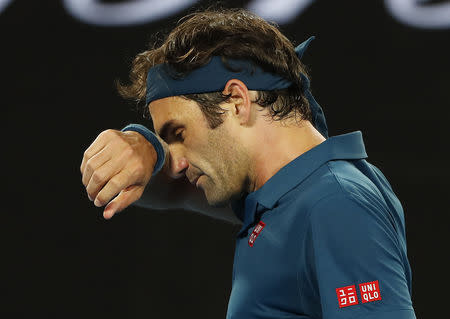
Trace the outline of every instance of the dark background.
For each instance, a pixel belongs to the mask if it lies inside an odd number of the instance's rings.
[[[133,318],[224,318],[230,291],[234,241],[233,236],[238,226],[186,211],[153,211],[132,207],[107,222],[102,217],[102,211],[90,202],[83,187],[79,170],[83,152],[100,132],[108,128],[118,129],[131,122],[147,123],[133,107],[120,98],[114,89],[114,79],[127,79],[130,62],[136,53],[144,50],[155,31],[170,30],[179,18],[192,9],[182,11],[152,23],[118,27],[93,26],[71,17],[61,1],[25,1],[15,0],[0,15],[1,48],[2,162],[2,268],[0,317],[8,318]],[[326,112],[331,135],[362,129],[370,162],[380,167],[391,183],[405,210],[409,258],[413,272],[413,302],[418,318],[443,318],[447,299],[449,259],[448,158],[448,108],[450,104],[450,29],[433,29],[407,26],[393,17],[382,1],[334,1],[316,0],[291,23],[281,25],[282,31],[297,44],[313,34],[317,37],[303,59],[311,71],[313,93]],[[225,6],[246,6],[248,1],[228,1]],[[208,6],[212,1],[198,1],[196,8]]]

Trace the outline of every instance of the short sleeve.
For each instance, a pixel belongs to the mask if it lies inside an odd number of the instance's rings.
[[[398,236],[395,229],[387,217],[381,206],[370,203],[348,194],[340,194],[329,197],[318,202],[311,210],[309,217],[310,226],[308,242],[311,259],[308,263],[315,278],[314,282],[319,293],[323,319],[337,319],[341,318],[352,319],[366,318],[389,319],[415,319],[405,271],[405,258],[404,249],[399,243]]]

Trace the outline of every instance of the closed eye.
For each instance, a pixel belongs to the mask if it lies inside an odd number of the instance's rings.
[[[183,135],[184,129],[183,129],[179,128],[181,129],[176,130],[174,135],[176,139],[176,140],[183,141],[184,141]]]

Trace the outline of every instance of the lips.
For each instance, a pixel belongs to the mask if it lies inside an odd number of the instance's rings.
[[[196,178],[194,180],[192,184],[197,185],[197,180],[198,182],[199,178],[204,174],[200,175]]]
[[[190,183],[194,185],[196,185],[196,184],[198,180],[203,174],[200,174],[202,175],[198,175],[196,178],[192,179],[189,179]]]

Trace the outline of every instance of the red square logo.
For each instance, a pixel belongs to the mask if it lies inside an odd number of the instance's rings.
[[[375,281],[359,284],[359,288],[360,290],[362,303],[372,302],[373,301],[379,300],[383,299],[381,297],[378,280]]]
[[[356,293],[356,289],[355,285],[351,285],[345,287],[337,288],[336,291],[340,308],[358,304],[358,299]]]

